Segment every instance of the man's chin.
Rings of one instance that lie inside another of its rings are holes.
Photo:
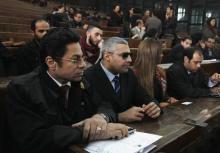
[[[78,76],[80,77],[75,77],[71,79],[71,81],[78,82],[82,80],[82,76]]]
[[[128,68],[123,68],[125,69],[122,69],[120,73],[124,73],[128,72]]]

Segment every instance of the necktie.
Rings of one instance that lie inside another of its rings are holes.
[[[114,84],[114,89],[117,95],[119,96],[120,94],[120,84],[119,77],[117,76],[115,76],[113,80]]]
[[[68,104],[68,98],[69,88],[71,88],[67,85],[64,85],[59,88],[61,88],[61,92],[62,96],[61,94],[62,98],[63,102],[64,100],[64,108],[66,108],[67,110]]]

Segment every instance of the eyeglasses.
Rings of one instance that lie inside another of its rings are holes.
[[[50,30],[48,29],[46,30],[36,30],[40,33],[47,32]]]
[[[132,54],[133,53],[127,52],[123,52],[125,53],[117,54],[117,55],[121,56],[123,60],[124,59],[125,60],[126,59],[130,56],[131,58]]]
[[[54,58],[59,59],[71,62],[73,64],[77,64],[78,65],[83,63],[81,62],[86,62],[87,57],[85,56],[77,56],[75,55],[73,59],[65,58],[56,57]]]

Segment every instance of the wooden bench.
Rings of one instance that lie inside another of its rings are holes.
[[[0,32],[0,37],[2,41],[6,41],[12,38],[14,41],[26,41],[26,42],[31,40],[33,38],[33,34],[31,33],[25,33],[11,32]]]
[[[23,24],[30,25],[30,24],[33,19],[31,18],[16,17],[10,16],[0,16],[0,23],[8,23],[19,24]]]
[[[5,23],[0,23],[0,31],[3,32],[11,32],[26,33],[31,33],[30,25],[24,24],[19,24]]]

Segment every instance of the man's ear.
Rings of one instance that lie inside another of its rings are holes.
[[[186,56],[184,56],[184,64],[185,62],[188,63],[189,62],[189,58]]]
[[[110,53],[108,52],[104,52],[103,54],[103,58],[108,62],[110,61]]]
[[[46,63],[48,67],[48,71],[49,70],[55,71],[57,63],[56,64],[56,60],[55,62],[54,60],[51,56],[47,56],[45,59],[45,63]]]

